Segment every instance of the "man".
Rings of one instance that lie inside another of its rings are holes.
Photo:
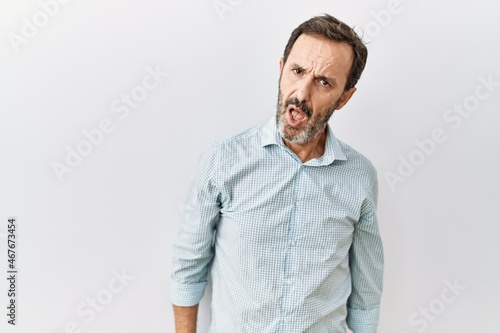
[[[251,129],[215,144],[204,154],[192,184],[185,209],[185,217],[173,250],[172,298],[177,333],[195,333],[198,304],[203,295],[209,270],[213,289],[210,333],[272,333],[276,332],[345,333],[347,325],[355,333],[376,333],[382,288],[383,254],[376,217],[377,185],[376,172],[368,160],[335,137],[327,122],[334,111],[343,108],[356,90],[355,86],[365,66],[367,50],[355,32],[344,23],[327,14],[304,22],[292,34],[280,62],[279,96],[276,117],[262,127]]]

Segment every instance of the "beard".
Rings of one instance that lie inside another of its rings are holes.
[[[340,103],[342,96],[324,114],[319,113],[313,114],[312,110],[304,101],[300,101],[296,98],[290,98],[283,102],[280,86],[278,92],[278,99],[276,117],[276,122],[278,130],[282,138],[294,144],[304,144],[319,136],[324,130],[331,116]],[[289,105],[293,105],[301,109],[307,116],[305,123],[301,123],[301,126],[296,127],[288,124],[286,119]]]

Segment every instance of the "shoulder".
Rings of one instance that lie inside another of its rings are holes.
[[[221,146],[228,146],[242,142],[248,142],[254,140],[259,137],[260,137],[260,133],[262,128],[261,126],[255,126],[236,133],[232,135],[222,138],[216,141],[216,145],[217,144]]]
[[[370,160],[358,151],[349,145],[342,141],[337,139],[338,142],[345,156],[346,156],[345,167],[349,169],[349,172],[354,176],[370,187],[377,186],[377,173],[376,169]]]
[[[261,142],[262,128],[261,126],[255,126],[242,131],[232,135],[217,140],[212,144],[211,148],[219,154],[223,154],[234,153],[238,151],[244,150],[246,151],[255,149],[256,147],[260,147]]]

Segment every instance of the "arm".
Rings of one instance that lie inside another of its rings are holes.
[[[196,333],[197,316],[198,310],[198,305],[187,307],[183,307],[175,305],[174,306],[175,330],[176,333]]]
[[[172,269],[170,298],[174,306],[174,314],[177,333],[196,333],[196,321],[199,303],[202,299],[207,282],[208,267],[214,255],[212,244],[215,234],[215,229],[219,219],[220,212],[219,193],[217,183],[217,162],[215,145],[209,150],[203,154],[190,186],[183,213],[183,220],[180,226],[177,238],[173,246],[172,257]]]
[[[350,329],[356,333],[375,333],[378,325],[379,311],[379,306],[382,292],[383,272],[384,261],[382,244],[379,231],[376,214],[377,194],[377,181],[374,174],[369,194],[362,205],[360,218],[355,227],[352,243],[349,254],[349,263],[351,271],[352,287],[352,291],[347,303],[347,323]]]

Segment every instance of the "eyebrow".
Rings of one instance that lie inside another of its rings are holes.
[[[333,78],[323,75],[318,75],[320,76],[315,76],[316,79],[323,80],[327,82],[333,86],[337,84],[336,80]],[[309,70],[300,65],[296,63],[291,63],[290,67],[293,69],[300,69],[306,72],[309,72]]]

